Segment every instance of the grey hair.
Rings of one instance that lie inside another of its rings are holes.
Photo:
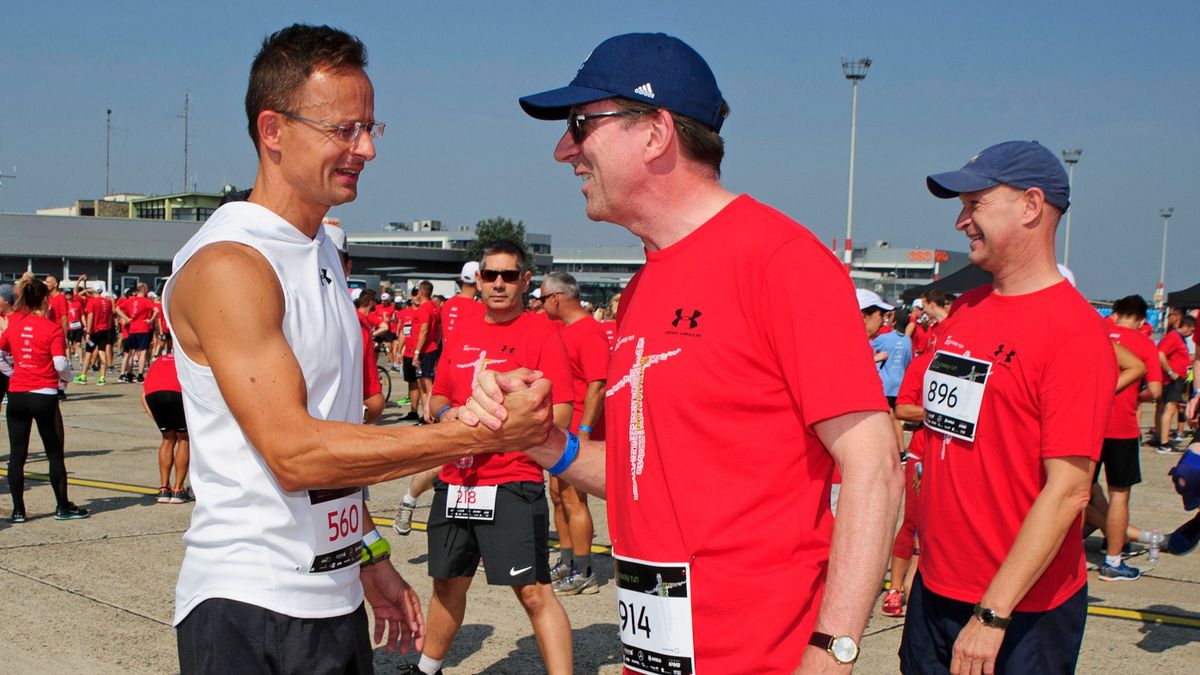
[[[561,293],[568,297],[576,299],[580,298],[580,291],[578,283],[574,277],[568,273],[560,271],[548,273],[544,278],[544,282],[549,282],[552,291]]]

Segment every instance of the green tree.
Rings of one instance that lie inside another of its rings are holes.
[[[529,269],[536,271],[533,253],[525,237],[525,228],[522,221],[514,222],[505,216],[497,216],[477,222],[475,226],[476,238],[466,247],[466,256],[468,260],[480,260],[485,248],[493,242],[502,239],[508,239],[520,245],[525,254]]]

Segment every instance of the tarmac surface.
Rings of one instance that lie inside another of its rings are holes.
[[[26,501],[30,519],[26,524],[9,525],[10,496],[0,496],[0,608],[6,647],[0,673],[177,673],[178,667],[172,619],[175,583],[182,555],[181,537],[188,526],[192,505],[156,505],[158,432],[139,404],[140,386],[115,383],[99,387],[72,385],[69,400],[63,403],[71,500],[93,511],[88,520],[60,522],[52,519],[54,500],[44,475],[48,468],[35,432],[30,449]],[[1130,563],[1143,568],[1143,579],[1130,583],[1101,583],[1093,570],[1089,582],[1089,616],[1078,673],[1200,673],[1200,553],[1177,557],[1164,552],[1156,564],[1146,564],[1145,550],[1137,545]],[[527,674],[544,671],[528,621],[510,589],[488,586],[479,574],[469,594],[466,621],[443,665],[447,673]],[[562,598],[574,631],[575,673],[604,675],[621,673],[609,556],[601,551],[592,557],[603,584],[598,594]],[[393,548],[393,560],[427,605],[432,587],[426,571],[425,523],[432,494],[423,495],[416,515],[417,527],[407,538],[396,535],[389,526],[408,479],[371,487],[370,509]],[[1188,518],[1165,473],[1178,459],[1142,448],[1143,484],[1133,489],[1132,523],[1170,532]],[[864,637],[857,673],[897,673],[897,652],[903,621],[874,613]],[[417,655],[390,654],[377,648],[374,662],[380,674],[394,673]],[[604,551],[609,542],[603,502],[589,500],[596,522],[595,550]],[[1101,561],[1098,535],[1087,540],[1089,568]],[[397,424],[407,409],[393,406],[385,414],[382,424]],[[8,456],[8,437],[0,433],[0,455]],[[395,377],[396,392],[404,385]]]

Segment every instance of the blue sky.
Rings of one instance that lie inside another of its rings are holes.
[[[0,4],[0,172],[19,175],[0,186],[0,210],[22,212],[98,196],[104,191],[105,109],[113,109],[112,190],[162,194],[183,188],[183,94],[191,92],[191,173],[201,191],[252,184],[255,161],[242,106],[248,66],[264,35],[292,22],[327,23],[357,34],[368,46],[378,119],[389,123],[376,158],[363,175],[358,202],[333,210],[351,231],[376,231],[385,221],[435,218],[454,228],[500,213],[569,245],[635,243],[622,228],[585,219],[579,181],[550,157],[562,126],[526,118],[515,103],[518,96],[566,84],[593,46],[614,33],[660,30],[680,37],[706,56],[733,111],[724,128],[727,148],[723,182],[787,212],[827,241],[844,235],[849,141],[850,85],[842,78],[839,57],[869,56],[875,62],[859,91],[855,241],[965,250],[965,239],[953,230],[956,203],[933,199],[924,188],[924,175],[956,168],[986,145],[1015,138],[1037,139],[1052,149],[1083,148],[1075,176],[1071,260],[1082,290],[1093,298],[1152,292],[1158,277],[1162,235],[1159,207],[1173,206],[1167,276],[1168,290],[1200,282],[1191,252],[1200,250],[1200,206],[1190,200],[1200,184],[1200,58],[1194,42],[1200,5],[1188,2],[933,3],[693,2],[322,2],[73,2]]]

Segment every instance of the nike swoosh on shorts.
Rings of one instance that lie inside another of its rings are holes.
[[[510,568],[509,574],[514,577],[519,575],[532,569],[532,565],[518,570],[514,568]]]

